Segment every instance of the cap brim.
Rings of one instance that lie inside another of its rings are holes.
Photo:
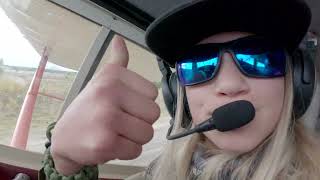
[[[233,31],[248,32],[274,39],[281,45],[283,45],[290,52],[297,48],[307,31],[311,21],[311,11],[304,1],[296,0],[208,0],[196,1],[179,7],[172,10],[158,18],[148,27],[146,34],[146,42],[150,49],[158,56],[166,61],[170,66],[174,67],[175,63],[175,57],[190,47],[207,37],[222,32],[229,32]]]

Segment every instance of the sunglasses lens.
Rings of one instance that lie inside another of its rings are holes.
[[[216,68],[218,64],[218,56],[217,55],[213,56],[204,58],[189,59],[177,62],[177,70],[179,81],[184,85],[194,85],[199,83],[204,82],[212,78],[213,78]]]
[[[266,51],[262,52],[251,49],[246,52],[238,53],[237,51],[235,54],[241,69],[248,75],[250,76],[257,77],[275,77],[282,76],[285,74],[286,64],[286,56],[284,50],[276,50]]]
[[[268,78],[282,76],[285,74],[286,64],[286,55],[284,49],[278,47],[275,43],[263,38],[254,36],[252,37],[246,38],[235,43],[232,49],[233,49],[235,55],[241,70],[248,76],[257,77],[263,77]]]

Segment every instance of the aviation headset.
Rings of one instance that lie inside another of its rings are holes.
[[[291,55],[292,63],[293,84],[294,98],[293,107],[294,117],[297,119],[301,117],[305,113],[311,102],[313,95],[314,91],[315,77],[315,67],[311,56],[307,49],[299,48]],[[175,113],[177,104],[177,77],[176,73],[171,71],[170,66],[161,59],[157,57],[159,69],[163,75],[161,85],[162,83],[162,91],[166,107],[168,111],[172,118],[170,122],[171,126],[173,125],[175,117]],[[184,102],[184,109],[185,117],[181,125],[184,128],[190,127],[192,117],[189,109],[188,102],[185,95]]]

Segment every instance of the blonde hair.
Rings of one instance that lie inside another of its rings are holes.
[[[293,98],[292,69],[288,64],[288,72],[285,78],[285,93],[284,104],[281,118],[274,131],[257,147],[248,153],[240,154],[230,154],[222,152],[216,147],[209,147],[207,151],[213,155],[207,159],[206,164],[198,180],[222,180],[226,179],[235,180],[301,180],[318,180],[320,176],[320,145],[316,137],[317,135],[313,129],[307,129],[303,122],[304,117],[297,120],[292,117],[293,105]],[[198,143],[202,143],[204,135],[200,134],[194,134],[190,136],[169,142],[152,169],[152,180],[185,180],[190,179],[190,164],[193,153],[196,149]],[[172,133],[178,133],[184,130],[180,125],[185,115],[184,110],[183,99],[185,94],[183,88],[178,85],[178,100],[174,127]]]

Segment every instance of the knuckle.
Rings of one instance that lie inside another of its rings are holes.
[[[144,129],[145,133],[145,139],[143,143],[144,144],[145,144],[151,141],[154,135],[154,130],[152,126],[148,126],[148,127]]]
[[[106,93],[111,92],[108,94],[112,94],[116,93],[120,86],[120,82],[121,82],[118,78],[112,77],[111,77],[105,82],[106,83],[102,85],[102,88]]]
[[[151,113],[152,111],[151,115],[151,119],[153,120],[154,123],[160,116],[161,111],[160,107],[157,103],[153,102],[151,107],[152,107]]]
[[[95,98],[96,99],[101,102],[101,101],[105,104],[112,104],[113,106],[117,104],[121,95],[120,95],[122,87],[120,86],[122,86],[120,81],[115,79],[112,79],[107,81],[102,84],[97,84],[94,89],[94,93],[93,95]]]
[[[151,91],[152,99],[156,99],[158,96],[158,89],[153,83],[152,85],[151,88],[152,86]]]
[[[109,92],[111,93],[109,94],[112,94],[116,92],[117,92],[118,89],[120,84],[120,80],[116,77],[113,77],[111,76],[109,77],[105,80],[101,82],[96,83],[95,85],[96,93],[101,94],[105,94]]]

